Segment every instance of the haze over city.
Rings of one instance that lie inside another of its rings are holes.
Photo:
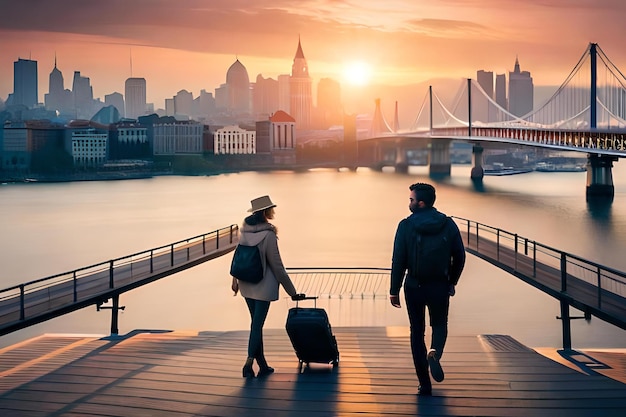
[[[56,61],[68,81],[74,70],[91,79],[95,98],[123,90],[124,82],[130,75],[147,79],[147,100],[157,108],[163,108],[165,99],[185,88],[196,96],[203,89],[211,91],[224,82],[226,70],[237,58],[245,65],[252,79],[259,73],[268,78],[289,73],[299,37],[315,84],[325,76],[340,81],[348,112],[363,111],[356,103],[373,110],[372,99],[386,89],[388,109],[393,105],[390,101],[399,100],[401,108],[413,105],[406,100],[422,101],[425,85],[437,79],[474,78],[478,68],[503,73],[511,71],[517,56],[523,69],[531,72],[536,86],[558,86],[567,76],[590,42],[598,42],[619,68],[626,68],[626,56],[620,54],[626,30],[622,21],[626,13],[626,3],[620,0],[527,1],[499,0],[470,1],[446,0],[436,2],[416,1],[307,1],[275,0],[271,2],[242,0],[158,0],[108,1],[60,0],[52,2],[29,0],[17,2],[1,0],[0,29],[2,56],[0,60],[0,98],[4,101],[12,90],[13,62],[18,58],[38,60],[40,102],[48,88],[48,76]]]

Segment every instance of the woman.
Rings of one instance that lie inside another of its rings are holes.
[[[262,330],[269,310],[270,302],[277,300],[279,296],[279,283],[294,300],[303,298],[304,294],[298,294],[282,262],[277,243],[277,232],[275,227],[267,221],[274,218],[274,205],[268,196],[262,196],[251,201],[251,208],[247,211],[253,213],[245,218],[240,232],[240,243],[249,246],[258,246],[263,266],[263,277],[259,283],[253,283],[240,281],[233,277],[232,282],[232,289],[236,295],[240,291],[246,302],[251,315],[251,325],[248,346],[248,356],[242,371],[245,378],[255,377],[252,362],[256,359],[259,368],[258,377],[266,376],[275,371],[269,366],[264,356]]]

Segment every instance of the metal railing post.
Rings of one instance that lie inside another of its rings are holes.
[[[109,272],[109,288],[114,288],[114,271],[113,260],[110,261]]]
[[[154,269],[153,268],[153,251],[155,250],[151,249],[150,252],[150,273],[153,273]]]
[[[25,291],[24,284],[19,285],[20,291],[20,320],[24,320],[25,318]]]
[[[479,246],[479,225],[480,224],[476,223],[476,250],[478,250]]]
[[[515,241],[514,246],[515,255],[514,260],[514,270],[518,271],[517,270],[518,254],[518,236],[516,233],[514,236]]]
[[[202,238],[202,242],[203,254],[206,254],[206,234],[203,234]]]
[[[566,264],[567,266],[566,254],[562,252],[561,253],[561,258],[560,262],[561,272],[561,291],[563,292],[567,292],[567,271]]]
[[[536,257],[536,242],[533,241],[533,277],[537,278],[536,277],[537,260]]]
[[[170,246],[171,250],[170,251],[170,257],[171,265],[169,266],[174,266],[174,246],[172,243]]]
[[[526,238],[524,238],[524,255],[528,256],[528,239]]]
[[[597,270],[597,281],[598,301],[598,308],[601,308],[602,301],[602,297],[601,278],[601,269],[598,265]]]
[[[77,300],[77,282],[76,271],[73,271],[73,301],[76,302]]]
[[[219,228],[216,232],[216,249],[219,249],[219,239],[220,241]]]
[[[496,250],[496,257],[497,261],[500,261],[500,256],[499,258],[500,252],[500,229],[497,229],[497,233]]]
[[[186,241],[186,245],[187,247],[186,246],[187,261],[191,260],[190,259],[190,253],[189,240]]]

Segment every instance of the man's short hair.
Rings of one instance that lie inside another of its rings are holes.
[[[432,185],[425,183],[417,183],[410,185],[409,190],[415,192],[417,201],[423,201],[427,207],[432,207],[436,199],[435,189]]]

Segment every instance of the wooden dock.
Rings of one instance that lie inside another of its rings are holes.
[[[625,353],[552,351],[553,360],[504,335],[451,335],[442,362],[447,377],[442,383],[433,383],[433,397],[417,397],[417,382],[410,354],[408,327],[348,327],[334,329],[340,351],[340,366],[314,365],[299,373],[297,359],[284,329],[265,329],[266,357],[277,372],[265,378],[243,379],[240,372],[246,356],[248,331],[211,332],[180,332],[140,330],[115,338],[80,335],[45,335],[0,350],[0,415],[4,417],[77,416],[257,416],[286,417],[335,416],[586,416],[626,416]]]

